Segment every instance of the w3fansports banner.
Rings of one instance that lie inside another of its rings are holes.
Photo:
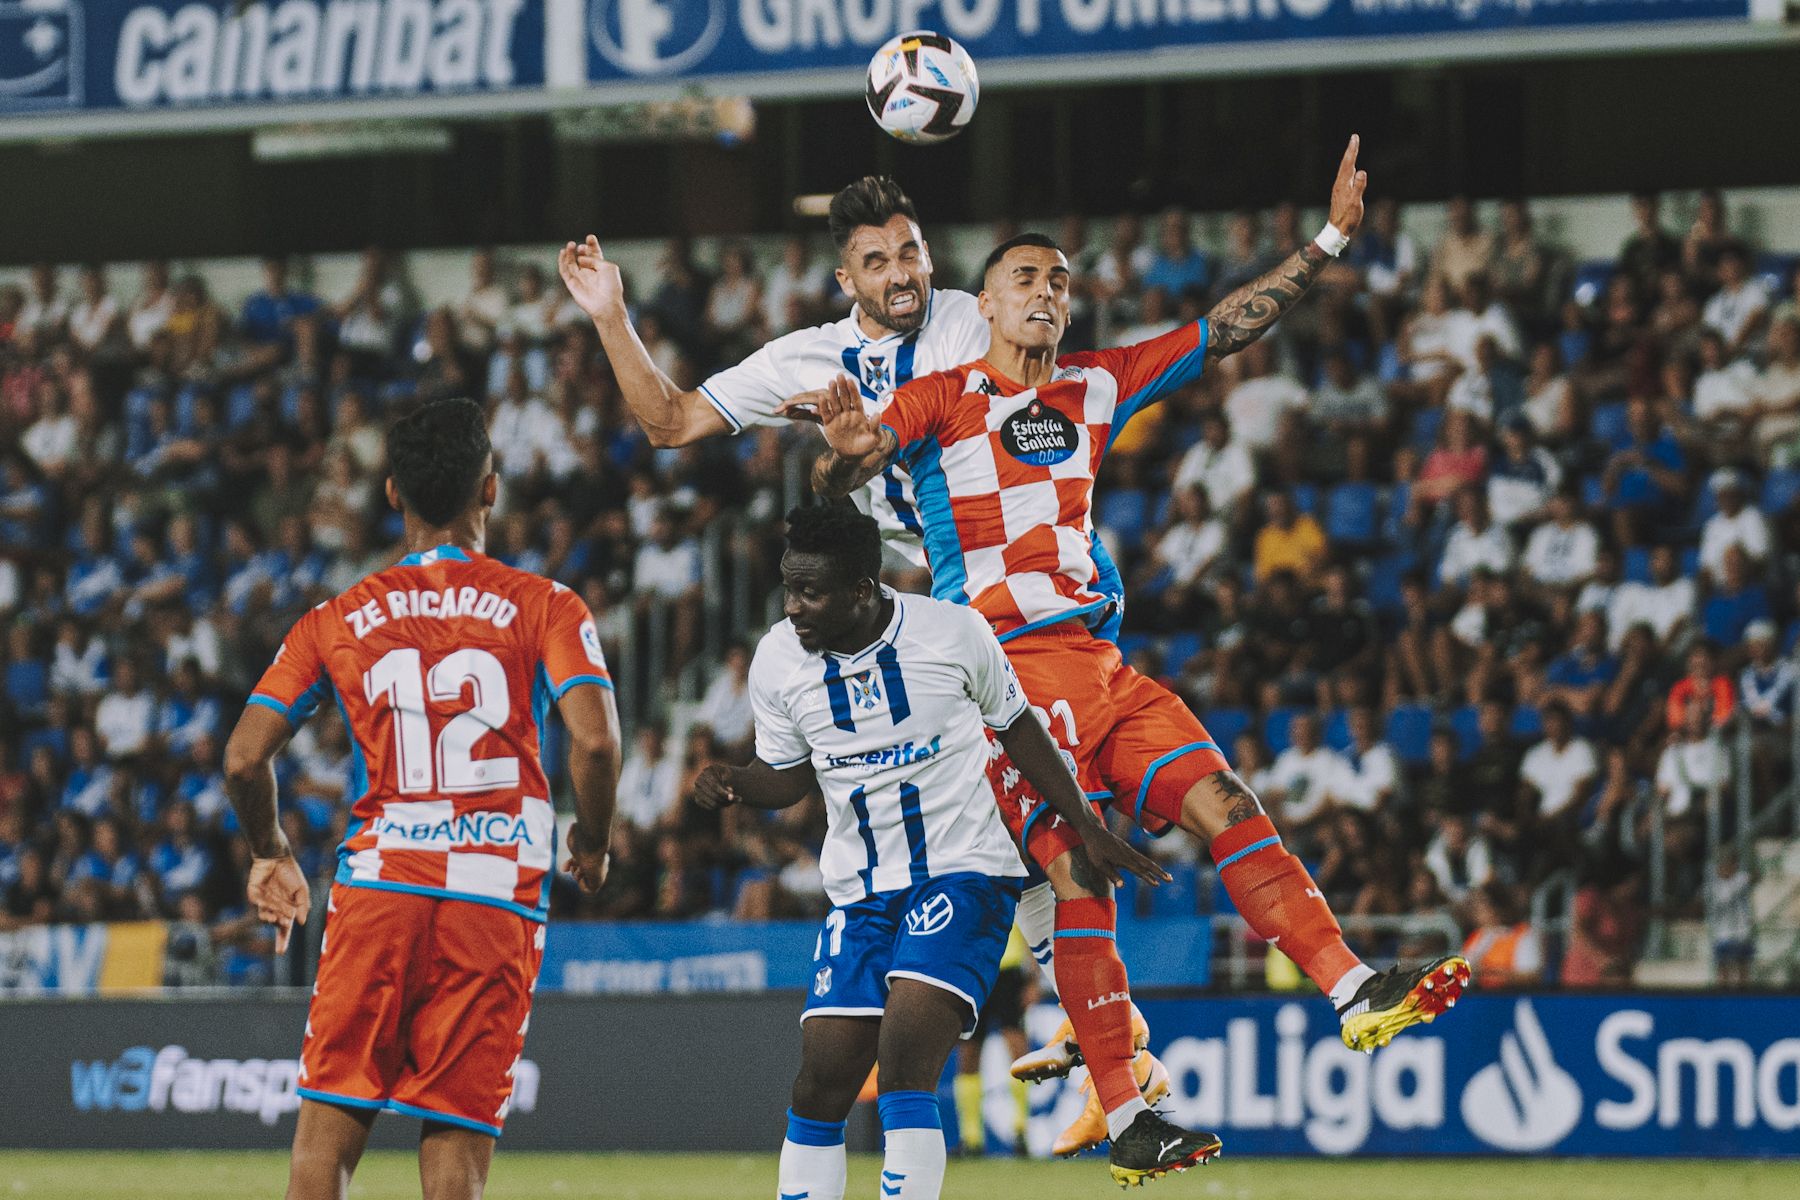
[[[1322,998],[1139,1002],[1152,1028],[1152,1048],[1167,1066],[1174,1084],[1165,1111],[1177,1123],[1218,1131],[1231,1154],[1417,1155],[1522,1154],[1566,1156],[1800,1156],[1800,1022],[1794,997],[1469,994],[1443,1019],[1410,1031],[1371,1056],[1349,1051],[1338,1040],[1336,1018]],[[1068,1084],[1036,1087],[1027,1140],[1035,1153],[1047,1153],[1052,1139],[1080,1110],[1084,1098]],[[991,1131],[1011,1123],[1003,1065],[983,1108]],[[1041,1039],[1053,1031],[1060,1012],[1047,1006],[1031,1013],[1031,1032]]]
[[[247,123],[259,109],[334,106],[349,116],[421,116],[551,108],[670,93],[694,82],[716,81],[716,90],[755,96],[859,93],[869,54],[894,33],[930,27],[964,42],[989,83],[1207,73],[1225,47],[1263,46],[1265,70],[1302,63],[1281,47],[1351,38],[1370,62],[1381,44],[1392,61],[1411,52],[1441,57],[1474,52],[1480,40],[1455,35],[1614,27],[1614,46],[1639,45],[1646,25],[1673,22],[1734,22],[1739,26],[1781,0],[186,0],[0,0],[0,118],[113,113],[182,115],[189,127]],[[130,126],[87,123],[83,130],[112,131]]]

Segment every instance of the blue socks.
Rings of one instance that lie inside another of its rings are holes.
[[[878,1104],[885,1140],[885,1158],[879,1184],[878,1200],[939,1200],[947,1157],[938,1102],[935,1093],[920,1091],[897,1091],[880,1095]]]

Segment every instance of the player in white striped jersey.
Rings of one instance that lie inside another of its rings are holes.
[[[1083,840],[1090,862],[1115,881],[1123,869],[1155,884],[1168,876],[1107,829],[1089,807],[1068,767],[1028,703],[998,642],[978,615],[956,605],[890,590],[879,584],[880,538],[874,521],[845,507],[807,507],[789,514],[788,549],[782,560],[786,618],[761,639],[749,677],[758,758],[746,767],[713,766],[699,776],[695,798],[709,809],[739,803],[762,809],[788,808],[818,787],[825,796],[828,826],[820,861],[831,908],[819,935],[814,976],[803,1014],[802,1055],[781,1160],[779,1194],[841,1199],[844,1189],[843,1124],[872,1065],[879,1065],[879,1107],[887,1140],[882,1194],[902,1200],[937,1200],[946,1156],[934,1089],[955,1043],[972,1032],[1004,952],[1025,870],[999,815],[988,778],[991,729],[1021,772]],[[1217,1139],[1176,1128],[1147,1112],[1157,1136],[1173,1145]]]

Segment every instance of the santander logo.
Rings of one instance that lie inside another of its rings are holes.
[[[1514,1029],[1502,1035],[1498,1061],[1478,1070],[1463,1091],[1460,1112],[1470,1131],[1500,1150],[1535,1151],[1552,1147],[1568,1135],[1582,1119],[1583,1095],[1576,1081],[1555,1062],[1548,1039],[1530,1001],[1521,999],[1514,1008]]]

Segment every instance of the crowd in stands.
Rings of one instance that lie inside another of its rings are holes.
[[[1756,732],[1755,786],[1767,794],[1786,780],[1800,581],[1800,266],[1739,241],[1719,197],[1708,194],[1687,231],[1669,229],[1654,196],[1636,197],[1616,261],[1577,264],[1535,234],[1527,205],[1508,202],[1491,230],[1459,199],[1437,244],[1417,245],[1392,202],[1376,201],[1360,236],[1275,332],[1122,431],[1100,482],[1094,521],[1129,581],[1123,650],[1194,705],[1342,914],[1449,914],[1494,981],[1627,979],[1645,923],[1651,812],[1659,811],[1670,854],[1670,911],[1693,914],[1714,878],[1702,855],[1705,812],[1737,768],[1721,726],[1736,714]],[[472,253],[466,295],[451,306],[422,310],[394,258],[371,249],[349,294],[317,297],[272,257],[259,291],[230,311],[195,277],[151,262],[129,289],[103,267],[33,269],[27,288],[0,290],[0,926],[158,916],[180,923],[193,978],[257,979],[267,934],[241,906],[246,854],[222,790],[219,750],[242,701],[296,615],[394,558],[399,519],[381,503],[383,421],[420,399],[472,394],[489,405],[502,492],[488,553],[567,583],[589,601],[611,646],[649,605],[667,606],[673,664],[696,658],[702,531],[729,512],[752,559],[779,543],[784,459],[817,436],[803,427],[654,451],[628,416],[588,323],[543,263]],[[558,913],[611,918],[802,915],[820,910],[817,800],[783,814],[704,814],[684,799],[701,766],[750,754],[746,646],[711,665],[700,710],[636,728],[624,767],[611,882],[593,899],[558,885]],[[1176,327],[1304,242],[1296,208],[1234,215],[1222,246],[1197,246],[1186,212],[1054,228],[1076,271],[1069,349],[1135,341]],[[771,264],[732,244],[705,268],[679,240],[635,287],[637,326],[654,359],[684,387],[784,331],[842,314],[821,245],[795,236]],[[346,820],[350,746],[330,715],[303,726],[278,764],[284,827],[309,874],[327,876]],[[1223,905],[1199,849],[1178,834],[1157,844],[1178,883],[1134,898],[1145,913]],[[1532,890],[1559,876],[1577,884],[1567,948],[1557,956],[1523,923]],[[936,286],[966,285],[969,272],[940,260]]]

